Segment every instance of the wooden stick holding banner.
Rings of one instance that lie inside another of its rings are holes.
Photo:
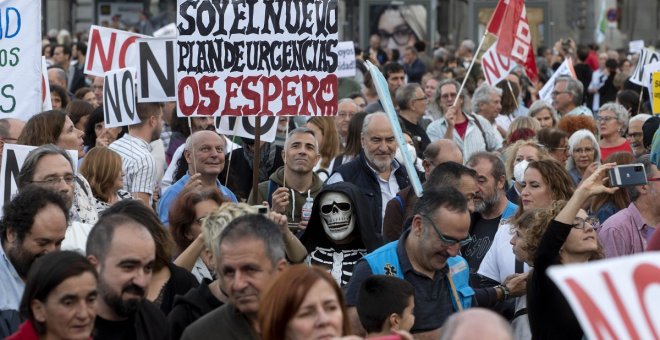
[[[457,94],[452,106],[456,105],[460,97],[461,92],[464,88],[470,73],[475,63],[480,50],[481,50],[483,44],[487,35],[487,31],[485,31],[476,50],[467,70],[464,77],[460,87],[457,92]]]
[[[286,154],[287,156],[286,143],[288,138],[289,130],[289,118],[286,118],[287,120],[284,145],[285,146],[284,153],[284,162],[286,165]],[[286,187],[286,171],[284,171],[283,174],[283,187]],[[279,121],[278,124],[279,126]]]
[[[517,110],[519,105],[516,97],[512,87],[511,84],[511,82],[507,80],[507,84],[514,102],[516,108]]]
[[[247,202],[250,204],[258,204],[258,197],[259,172],[261,153],[260,149],[261,137],[261,116],[257,115],[255,118],[255,135],[253,149],[253,163],[252,186],[251,195],[253,198],[253,202]]]
[[[402,130],[394,108],[386,80],[378,68],[370,62],[366,61],[367,68],[371,75],[378,93],[381,104],[382,103],[389,122],[394,133],[398,148],[400,149],[405,161],[405,167],[411,183],[411,185],[418,197],[421,197],[422,193],[422,185],[416,171],[415,165],[406,145]]]

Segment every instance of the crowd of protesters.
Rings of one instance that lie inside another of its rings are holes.
[[[0,119],[0,148],[10,143],[34,146],[20,169],[17,194],[4,204],[0,228],[0,336],[15,339],[205,339],[289,339],[386,337],[390,339],[582,339],[584,334],[572,309],[546,272],[549,266],[585,262],[660,249],[660,160],[660,118],[652,116],[648,94],[629,80],[638,55],[560,39],[553,47],[537,49],[538,82],[534,85],[520,68],[497,85],[485,84],[478,61],[468,74],[467,67],[478,54],[473,41],[465,40],[457,46],[435,46],[430,54],[422,41],[406,47],[401,57],[385,49],[375,34],[364,49],[356,47],[357,76],[340,80],[338,111],[333,117],[283,118],[274,143],[217,134],[212,118],[178,118],[175,103],[138,103],[140,123],[122,128],[106,128],[103,117],[103,78],[83,75],[87,39],[63,34],[43,40],[53,110],[38,113],[27,121]],[[364,64],[367,60],[382,69],[413,163],[407,163],[397,145],[396,136]],[[613,166],[640,163],[648,183],[626,187],[613,187],[607,173]],[[554,82],[550,100],[539,99],[539,91],[567,57],[574,61],[576,77],[561,76]],[[423,183],[423,196],[416,196],[409,174],[416,173]],[[253,191],[252,172],[256,172],[260,183]],[[78,162],[64,150],[76,150]]]

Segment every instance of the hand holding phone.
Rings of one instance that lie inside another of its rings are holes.
[[[639,185],[643,185],[648,183],[644,165],[640,163],[633,164],[619,165],[609,170],[609,179],[612,186],[621,187],[635,186]]]

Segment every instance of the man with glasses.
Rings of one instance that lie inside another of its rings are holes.
[[[653,116],[648,114],[644,114],[640,113],[640,114],[630,118],[626,137],[632,149],[634,155],[637,157],[641,156],[647,153],[646,149],[643,142],[643,132],[642,128],[645,122]]]
[[[583,87],[582,83],[568,76],[559,76],[555,81],[554,88],[551,94],[552,96],[552,105],[562,117],[569,115],[586,115],[593,118],[594,116],[592,111],[583,104]]]
[[[660,222],[660,171],[650,160],[648,154],[638,158],[637,163],[643,164],[648,182],[647,184],[629,187],[625,188],[630,198],[631,202],[627,208],[621,210],[607,219],[598,231],[598,235],[602,243],[606,257],[610,258],[643,252]]]
[[[15,144],[23,129],[25,122],[18,119],[10,118],[4,118],[0,120],[0,161],[2,158],[2,154],[5,144]]]
[[[68,212],[68,217],[72,217],[79,209],[76,205],[77,201],[74,200],[74,182],[76,179],[73,163],[69,155],[66,151],[51,144],[47,144],[37,148],[30,152],[25,160],[17,178],[17,186],[20,193],[30,186],[37,186],[49,189],[55,191],[64,199],[66,208]],[[87,237],[92,227],[91,225],[77,221],[72,218],[67,218],[68,226],[66,229],[66,235],[62,247],[63,250],[72,250],[84,253]]]
[[[470,217],[465,196],[451,186],[442,188],[427,188],[415,206],[411,227],[402,234],[399,240],[387,244],[363,258],[355,267],[346,294],[348,310],[354,330],[362,329],[356,312],[357,294],[362,283],[367,277],[375,274],[395,276],[410,282],[415,289],[415,322],[411,331],[418,338],[439,338],[440,328],[452,313],[471,307],[474,292],[469,285],[469,269],[466,261],[458,255],[461,248],[471,241],[469,234]]]
[[[446,139],[453,140],[463,151],[464,163],[474,152],[485,151],[492,151],[502,148],[502,141],[496,137],[496,132],[490,122],[480,115],[474,115],[470,113],[469,104],[465,102],[466,95],[463,92],[459,95],[458,91],[460,87],[459,83],[453,80],[445,80],[438,85],[439,90],[440,106],[443,116],[433,122],[428,126],[426,131],[431,141],[442,139]],[[459,96],[458,100],[455,99]]]
[[[409,83],[399,88],[396,92],[395,100],[399,108],[399,120],[404,131],[408,132],[417,146],[417,157],[423,157],[422,153],[430,143],[430,140],[421,124],[421,120],[425,113],[428,100],[421,86],[417,83]]]

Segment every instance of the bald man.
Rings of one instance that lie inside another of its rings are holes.
[[[480,340],[484,339],[499,340],[512,340],[514,339],[511,327],[504,318],[492,311],[482,308],[472,308],[465,311],[454,314],[448,318],[442,328],[440,340]]]
[[[64,89],[67,89],[67,77],[66,73],[62,68],[55,66],[51,66],[47,71],[49,84],[52,85],[56,85],[60,86]]]
[[[6,144],[15,144],[22,131],[25,124],[24,122],[18,119],[12,118],[5,118],[0,120],[0,161],[2,156],[5,143]]]
[[[417,198],[412,186],[408,186],[397,193],[396,197],[392,199],[387,203],[383,225],[383,233],[384,241],[387,242],[398,240],[403,230],[403,226],[406,221],[412,214],[413,208]],[[423,159],[422,163],[424,168],[425,178],[428,178],[432,170],[440,164],[451,161],[462,165],[463,155],[459,147],[452,140],[444,139],[440,139],[429,144],[423,153]]]

